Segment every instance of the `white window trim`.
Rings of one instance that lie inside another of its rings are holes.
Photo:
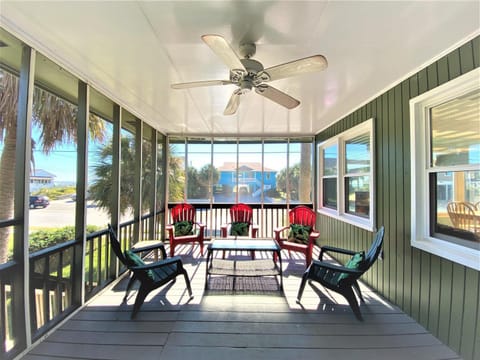
[[[337,210],[323,207],[323,186],[318,186],[318,207],[317,212],[324,215],[335,218],[339,220],[369,231],[374,231],[376,214],[375,205],[375,174],[374,151],[375,147],[374,140],[374,134],[373,117],[358,125],[336,136],[318,144],[317,151],[319,162],[317,173],[320,184],[323,178],[323,162],[322,149],[337,144],[338,148],[337,161]],[[351,214],[345,212],[345,197],[344,180],[346,175],[345,170],[345,154],[344,145],[346,141],[367,132],[370,134],[370,172],[363,175],[369,175],[370,181],[370,198],[369,203],[370,213],[368,219]]]
[[[429,150],[429,131],[427,123],[429,119],[429,109],[432,107],[479,88],[480,84],[480,68],[477,68],[459,77],[410,100],[410,130],[411,152],[411,232],[411,245],[420,249],[476,270],[480,270],[480,251],[430,236],[429,216],[430,212],[429,191],[429,166],[428,162]]]

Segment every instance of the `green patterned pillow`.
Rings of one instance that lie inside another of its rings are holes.
[[[126,250],[124,253],[126,259],[130,267],[131,266],[141,266],[145,265],[144,261],[142,260],[140,256],[130,250]],[[152,271],[148,269],[147,274],[147,275],[150,279],[154,280],[154,275]]]
[[[287,240],[293,242],[303,244],[308,244],[309,242],[309,237],[312,230],[312,226],[307,226],[296,224],[291,224],[290,227]]]
[[[365,259],[365,255],[364,251],[362,251],[354,254],[354,255],[345,265],[346,268],[353,269],[361,269],[364,264]],[[338,283],[342,280],[347,279],[350,275],[351,274],[343,273],[337,273],[334,278],[334,283]]]
[[[248,236],[249,232],[249,223],[243,222],[233,222],[231,225],[230,235],[233,236]]]
[[[174,228],[175,236],[182,236],[193,235],[193,222],[189,221],[181,221],[174,223]]]

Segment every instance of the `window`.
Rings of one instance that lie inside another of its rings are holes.
[[[480,70],[476,69],[466,74],[415,98],[410,100],[411,124],[412,200],[412,245],[418,248],[478,270],[480,269],[480,192],[480,87],[478,81]]]
[[[323,173],[322,182],[322,191],[323,195],[321,204],[325,207],[333,209],[337,209],[337,174],[338,152],[338,146],[335,142],[333,145],[326,147],[322,150],[322,169]]]
[[[329,216],[335,217],[341,220],[372,231],[374,226],[373,201],[373,155],[372,151],[373,139],[373,119],[369,119],[361,124],[343,133],[320,144],[318,149],[320,186],[319,191],[319,212]]]
[[[279,204],[312,204],[313,137],[267,139],[253,138],[235,138],[227,137],[222,139],[169,137],[169,184],[169,203],[184,201],[195,203],[200,202],[218,204],[241,202],[252,204],[274,203]]]

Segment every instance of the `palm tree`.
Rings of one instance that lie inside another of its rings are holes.
[[[0,70],[0,144],[3,143],[3,148],[0,159],[0,209],[0,220],[12,219],[13,215],[14,190],[15,178],[15,167],[11,165],[20,160],[15,158],[15,154],[17,130],[18,86],[18,77],[6,71]],[[40,129],[41,133],[39,143],[32,143],[32,148],[37,146],[46,154],[53,150],[57,144],[77,141],[77,107],[71,103],[54,95],[43,89],[35,86],[33,96],[32,125]],[[97,116],[90,114],[89,119],[89,137],[98,141],[103,141],[105,134],[103,121]],[[8,261],[8,244],[11,232],[11,227],[0,228],[0,264]]]
[[[97,204],[101,208],[105,210],[111,215],[113,209],[111,208],[112,190],[112,177],[113,179],[112,166],[113,144],[111,140],[109,143],[99,149],[97,157],[98,161],[94,166],[95,179],[89,187],[90,196]],[[120,213],[123,215],[126,211],[134,206],[134,198],[133,187],[135,172],[135,149],[132,137],[126,136],[121,136],[121,165],[122,172],[120,182]]]
[[[184,201],[185,172],[184,167],[184,159],[178,156],[175,156],[174,152],[174,148],[171,144],[169,149],[168,164],[168,179],[169,201],[172,202],[179,202]]]
[[[111,161],[113,153],[113,147],[112,142],[110,142],[98,150],[98,161],[94,166],[95,179],[89,188],[91,199],[96,201],[97,205],[106,211],[110,214],[112,213],[111,205],[112,191],[112,165]],[[120,182],[120,212],[122,215],[130,208],[134,207],[134,197],[132,184],[134,183],[135,155],[134,139],[126,136],[121,136],[121,166],[122,172]],[[143,153],[148,155],[143,159],[146,164],[143,168],[143,177],[145,181],[142,187],[142,204],[143,210],[147,210],[149,203],[148,199],[152,196],[151,190],[152,188],[151,164],[152,158],[149,144],[143,141]],[[184,176],[184,172],[178,157],[172,156],[169,159],[169,166],[171,175],[169,182],[171,193],[176,194],[176,199],[183,194]]]

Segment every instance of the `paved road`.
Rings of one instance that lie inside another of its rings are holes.
[[[70,199],[66,199],[62,200],[58,200],[50,201],[50,205],[46,208],[30,209],[30,228],[47,227],[61,227],[70,225],[74,227],[75,221],[75,202]],[[106,226],[110,219],[107,213],[94,205],[90,200],[87,204],[87,224],[102,226],[106,227]]]

